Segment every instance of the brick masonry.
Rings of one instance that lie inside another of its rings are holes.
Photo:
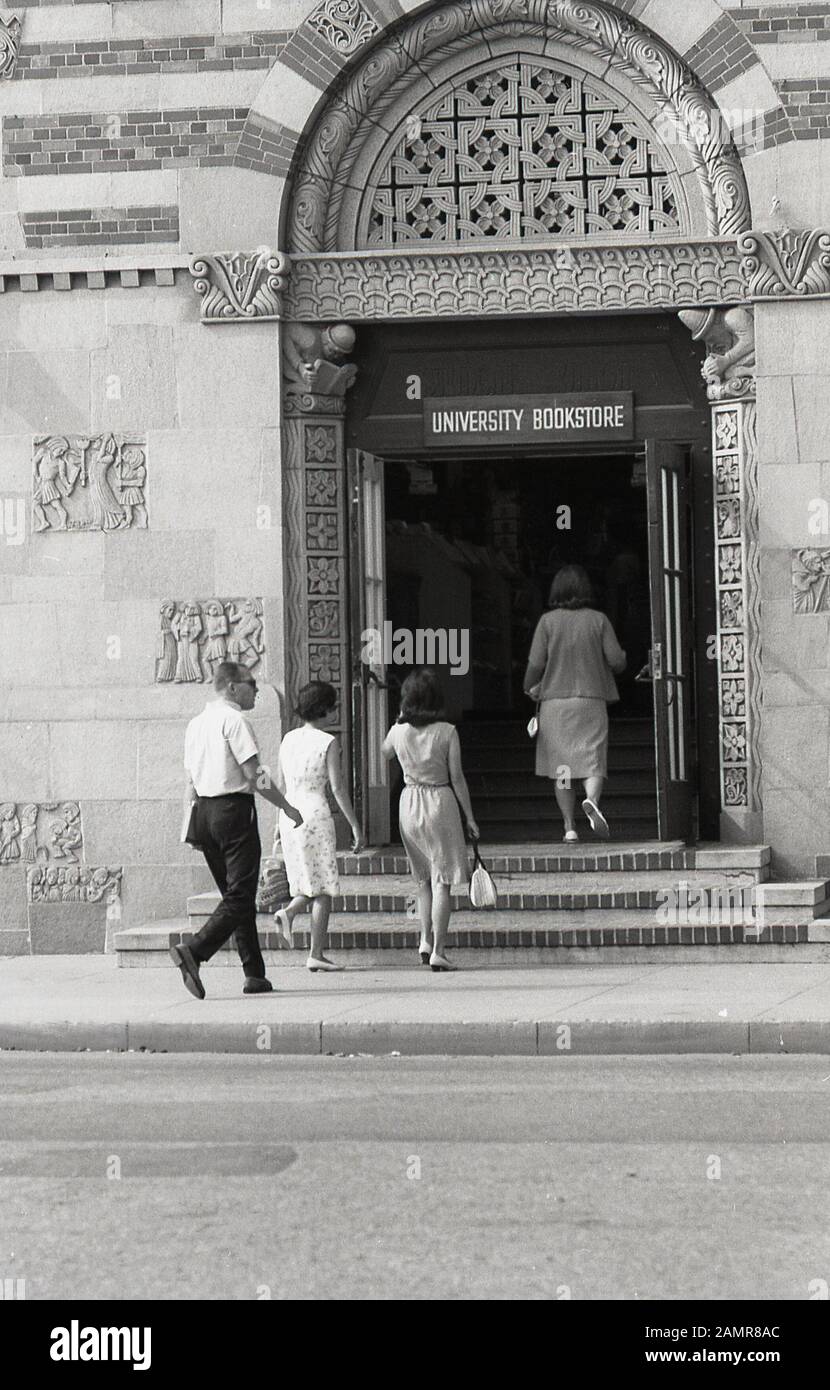
[[[246,124],[234,160],[235,165],[257,170],[283,178],[288,174],[293,156],[300,139],[299,134],[278,122],[251,115]]]
[[[796,139],[830,139],[830,77],[817,78],[791,79],[777,81],[775,85],[787,113]]]
[[[3,165],[6,176],[151,170],[189,165],[232,165],[247,113],[247,108],[204,107],[161,111],[131,111],[119,116],[96,113],[47,114],[3,119]]]
[[[760,61],[757,52],[728,13],[719,18],[683,56],[685,62],[690,66],[701,83],[711,92],[725,85]]]
[[[122,38],[105,41],[53,42],[21,45],[13,80],[167,73],[210,72],[270,68],[285,46],[290,36],[288,31],[258,31],[234,36],[200,35],[158,39]]]
[[[758,152],[793,140],[794,134],[787,112],[782,106],[761,113],[757,120],[753,119],[747,126],[732,133],[736,149],[743,158]]]
[[[813,3],[793,6],[779,4],[728,10],[729,14],[747,38],[754,44],[797,42],[807,42],[830,39],[830,3]]]
[[[154,206],[68,209],[19,214],[26,246],[30,249],[57,248],[67,246],[177,242],[179,238],[179,215],[177,206]]]

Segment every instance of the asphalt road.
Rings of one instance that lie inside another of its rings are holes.
[[[818,1057],[527,1058],[307,1058],[0,1053],[0,1279],[24,1279],[27,1299],[626,1299],[812,1298],[830,1276],[827,1176],[830,1153],[830,1059]]]

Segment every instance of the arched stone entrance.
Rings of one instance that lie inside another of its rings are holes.
[[[686,66],[659,38],[607,5],[484,0],[478,5],[447,4],[377,40],[337,88],[313,124],[294,168],[282,241],[294,263],[284,311],[284,435],[286,688],[317,676],[339,687],[341,731],[348,744],[347,523],[344,442],[345,397],[355,371],[345,363],[352,328],[364,320],[496,316],[664,307],[677,310],[694,336],[705,338],[715,457],[718,623],[714,655],[719,669],[722,829],[725,838],[752,840],[761,834],[758,757],[757,503],[751,309],[723,310],[748,298],[738,239],[749,228],[749,201],[739,158],[714,104]]]

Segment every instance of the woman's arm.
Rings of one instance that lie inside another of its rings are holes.
[[[606,616],[602,626],[602,646],[606,662],[615,674],[619,674],[624,671],[627,664],[627,658],[626,654],[617,641],[613,628],[609,619]]]
[[[341,811],[347,820],[352,831],[353,841],[352,850],[356,853],[364,848],[364,841],[357,821],[349,794],[343,780],[340,750],[337,740],[333,739],[327,751],[327,772],[333,795]]]
[[[526,694],[539,682],[544,672],[547,661],[547,634],[544,624],[544,620],[540,619],[537,625],[532,642],[523,683],[523,688]]]
[[[389,731],[381,747],[381,754],[387,760],[391,760],[396,754],[396,749],[394,743],[394,731],[397,726],[393,725]]]
[[[471,802],[468,787],[462,766],[460,744],[457,730],[453,730],[448,751],[448,764],[451,784],[463,811],[470,833],[474,839],[480,838],[477,824],[473,816]]]

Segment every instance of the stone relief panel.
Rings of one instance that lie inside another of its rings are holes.
[[[201,296],[201,320],[205,323],[220,323],[235,319],[265,321],[280,319],[282,296],[287,282],[288,258],[283,254],[264,250],[247,253],[204,255],[192,258],[189,265],[194,291]]]
[[[6,19],[0,18],[0,80],[11,79],[14,75],[20,47],[21,23],[20,19],[14,15]]]
[[[65,864],[76,864],[83,847],[81,815],[79,803],[70,801],[61,803],[0,803],[0,865],[40,865],[61,861]]]
[[[27,894],[29,903],[102,903],[109,905],[119,901],[121,892],[122,868],[92,867],[84,865],[62,866],[54,865],[42,866],[38,865],[29,870],[27,876]]]
[[[802,548],[791,552],[793,609],[795,613],[806,614],[830,611],[830,549],[822,548]]]
[[[749,231],[738,238],[738,249],[742,257],[742,269],[751,297],[765,298],[830,292],[830,232],[820,229],[797,231],[787,229],[780,231]]]
[[[217,598],[185,601],[167,600],[161,605],[159,642],[156,657],[156,683],[212,682],[217,666],[224,661],[235,661],[254,671],[261,671],[265,655],[262,598]]]
[[[103,434],[95,437],[54,435],[34,437],[33,446],[33,483],[32,524],[34,532],[84,530],[146,529],[148,522],[146,500],[146,442],[133,437]]]
[[[323,0],[309,16],[308,24],[340,55],[352,54],[379,32],[377,25],[358,0]]]

